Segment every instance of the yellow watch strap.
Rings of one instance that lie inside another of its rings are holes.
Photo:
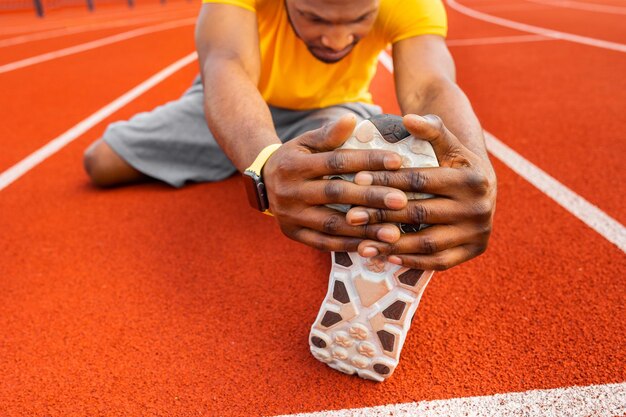
[[[246,169],[246,171],[250,171],[261,177],[261,172],[265,164],[270,157],[283,143],[275,143],[267,146],[263,148],[249,168]],[[267,215],[274,216],[267,208],[263,213]]]
[[[275,143],[267,146],[263,148],[249,168],[245,170],[253,172],[259,176],[261,176],[261,172],[263,167],[269,158],[282,144],[280,143]]]

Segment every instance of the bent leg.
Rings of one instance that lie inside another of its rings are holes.
[[[322,127],[325,124],[337,120],[346,114],[354,114],[358,120],[363,120],[382,113],[382,109],[378,106],[365,103],[354,102],[341,104],[313,110],[296,111],[274,107],[270,107],[277,133],[283,142],[290,140],[308,131]]]
[[[102,187],[106,187],[131,183],[149,179],[149,177],[134,168],[123,159],[105,142],[101,138],[87,148],[84,154],[84,167],[93,184]]]
[[[192,86],[179,99],[158,107],[151,111],[135,115],[130,120],[113,123],[108,126],[101,140],[94,143],[85,153],[85,169],[95,184],[107,186],[127,183],[150,178],[159,180],[178,188],[188,182],[216,181],[226,178],[236,172],[235,168],[217,144],[206,124],[203,107],[203,88],[198,76]]]

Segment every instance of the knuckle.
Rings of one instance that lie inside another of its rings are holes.
[[[439,271],[443,271],[448,269],[452,266],[443,255],[436,255],[433,257],[432,264],[432,269]]]
[[[287,202],[293,202],[296,196],[296,191],[290,187],[282,186],[277,186],[279,187],[274,187],[271,191],[267,190],[271,197],[271,202],[279,202],[278,206],[282,207],[283,204],[290,204]]]
[[[433,254],[437,252],[438,247],[435,241],[432,237],[428,236],[425,236],[421,238],[420,243],[420,249],[422,253],[429,254]]]
[[[474,257],[476,257],[486,252],[487,248],[487,243],[481,245],[477,245],[474,251]]]
[[[412,269],[420,269],[418,270],[426,269],[422,264],[411,256],[406,256],[402,258],[403,264],[405,266]]]
[[[443,121],[438,115],[430,115],[433,124],[439,131],[443,131],[444,126]]]
[[[343,189],[342,185],[340,181],[334,181],[330,180],[325,184],[324,189],[324,194],[327,199],[333,202],[335,202],[339,200],[343,194]]]
[[[371,187],[367,187],[364,193],[363,192],[363,196],[365,200],[363,203],[368,206],[374,205],[374,204],[383,202],[384,198],[379,191],[375,188]]]
[[[334,234],[338,233],[341,229],[342,220],[340,214],[331,214],[324,220],[323,225],[323,232],[330,234]]]
[[[470,162],[466,157],[463,150],[460,148],[455,146],[451,146],[445,153],[445,159],[449,161],[453,166],[464,167],[470,167]]]
[[[362,240],[358,239],[351,239],[341,248],[345,251],[350,252],[356,252],[358,249],[358,247]]]
[[[409,175],[409,185],[411,190],[416,191],[421,191],[425,185],[426,183],[426,177],[423,172],[417,171],[411,171]]]
[[[396,242],[392,243],[387,243],[383,249],[382,249],[381,253],[386,254],[397,254],[401,253],[401,249],[400,245],[396,244],[398,243]]]
[[[378,251],[380,255],[389,255],[398,253],[398,248],[396,244],[392,243],[380,243],[380,242],[375,246]]]
[[[472,171],[466,176],[465,181],[465,185],[477,195],[485,195],[489,187],[489,183],[485,175],[474,171]]]
[[[296,170],[296,165],[293,160],[292,158],[288,158],[285,157],[281,158],[276,158],[276,172],[281,175],[290,174]]]
[[[408,211],[409,218],[412,224],[419,225],[425,223],[427,215],[428,214],[426,208],[422,205],[418,203],[414,203],[409,206]]]
[[[378,223],[384,223],[387,217],[385,213],[385,210],[378,208],[372,208],[367,210],[367,212],[369,215],[369,223],[375,224]]]
[[[280,229],[283,234],[290,239],[296,241],[303,243],[306,243],[300,236],[299,232],[298,234],[298,229],[294,229],[292,226],[285,224],[280,224]]]
[[[479,201],[472,205],[471,212],[471,217],[482,222],[487,222],[491,217],[491,206],[488,202],[484,201]]]
[[[370,212],[371,214],[371,221],[374,223],[381,223],[386,221],[386,214],[385,210],[378,208],[379,209],[374,209]]]
[[[324,242],[320,240],[314,240],[308,244],[311,244],[309,245],[316,249],[322,251],[330,251],[334,249],[328,247],[328,245]]]
[[[429,120],[431,125],[437,129],[437,130],[442,131],[444,126],[442,119],[437,115],[433,114],[429,114],[424,117]]]
[[[391,174],[387,172],[383,171],[376,171],[369,173],[372,175],[373,179],[373,184],[376,184],[382,186],[390,186],[391,181],[390,176]]]
[[[484,223],[481,227],[479,232],[479,236],[486,242],[489,238],[492,232],[492,224],[490,223]]]
[[[492,229],[491,224],[486,224],[480,226],[477,232],[473,241],[472,249],[469,251],[474,255],[472,256],[477,256],[483,253],[487,250],[488,244]]]
[[[330,250],[334,251],[355,252],[358,250],[358,247],[362,240],[357,238],[345,238],[340,240],[336,241],[331,245],[329,245]]]
[[[370,170],[376,170],[382,168],[380,167],[384,168],[383,158],[381,157],[380,153],[376,152],[368,152],[367,157],[367,169]]]
[[[382,223],[387,221],[387,213],[385,210],[381,209],[376,209],[375,214],[376,220],[378,223]]]
[[[343,171],[345,168],[347,160],[346,161],[346,157],[345,153],[334,151],[326,161],[326,168],[331,171],[336,172]]]

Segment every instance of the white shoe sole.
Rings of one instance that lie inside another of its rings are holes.
[[[309,340],[311,352],[315,358],[325,363],[332,368],[347,374],[356,374],[360,377],[381,382],[391,376],[398,364],[404,342],[420,300],[433,272],[410,269],[386,262],[386,257],[363,258],[355,252],[333,252],[328,291],[310,333]],[[341,148],[346,149],[379,149],[395,151],[403,156],[403,167],[438,167],[436,156],[429,142],[408,136],[400,117],[384,115],[360,122],[352,135]],[[427,194],[409,193],[408,199],[429,198]],[[408,225],[403,225],[402,230],[418,231],[421,225],[413,229]],[[341,175],[341,179],[352,180],[354,175]],[[348,207],[334,206],[343,211],[347,211]]]

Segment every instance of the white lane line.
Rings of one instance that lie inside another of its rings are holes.
[[[611,217],[599,208],[571,190],[534,164],[506,145],[490,133],[485,131],[486,146],[488,151],[520,176],[537,188],[565,209],[623,251],[626,252],[626,228],[619,222]],[[389,72],[393,73],[393,60],[385,51],[379,55],[380,62]]]
[[[611,14],[617,14],[626,15],[626,7],[614,6],[607,5],[586,3],[577,1],[569,0],[525,0],[527,1],[539,4],[559,7],[566,8],[576,9],[580,10],[604,13]]]
[[[539,35],[520,35],[518,36],[486,37],[480,38],[456,39],[446,40],[446,44],[450,47],[483,45],[530,42],[543,41],[554,41],[554,39]]]
[[[583,36],[549,29],[517,22],[491,15],[475,10],[460,4],[455,0],[445,0],[449,7],[461,13],[479,20],[525,32],[533,33],[539,35],[555,39],[563,40],[586,45],[621,52],[626,52],[626,44],[597,39]]]
[[[46,40],[54,38],[66,36],[74,34],[127,26],[140,25],[146,23],[150,23],[161,20],[171,20],[171,13],[167,16],[129,19],[125,19],[94,24],[84,26],[68,27],[18,36],[10,38],[0,39],[0,48],[4,47],[13,46],[40,40]]]
[[[583,417],[591,416],[598,417],[610,417],[623,416],[626,412],[626,383],[584,386],[529,391],[516,393],[497,394],[489,396],[481,396],[385,405],[381,406],[295,414],[278,416],[276,417],[386,417],[390,416],[449,417]]]
[[[41,20],[29,16],[28,21],[3,22],[3,24],[0,28],[0,36],[5,36],[22,34],[37,33],[78,25],[84,22],[98,22],[109,21],[120,18],[128,18],[130,14],[137,14],[142,17],[155,16],[168,17],[172,12],[177,13],[184,9],[189,10],[189,3],[181,3],[180,7],[174,3],[170,3],[165,7],[161,4],[153,4],[140,6],[134,10],[129,10],[127,6],[122,6],[116,10],[99,10],[96,14],[85,16],[84,11],[74,11],[69,15],[53,17],[47,17]]]
[[[170,65],[105,106],[77,124],[10,168],[0,174],[0,190],[5,188],[46,159],[83,134],[97,124],[148,90],[179,70],[197,60],[197,53],[193,52]]]
[[[599,208],[571,190],[509,147],[490,133],[485,132],[485,138],[488,151],[511,169],[587,225],[626,253],[626,228]]]
[[[24,59],[3,65],[0,65],[0,74],[12,71],[51,60],[62,57],[82,52],[118,42],[141,36],[152,33],[195,24],[196,18],[194,17],[159,24],[136,29],[107,37],[51,52]]]

